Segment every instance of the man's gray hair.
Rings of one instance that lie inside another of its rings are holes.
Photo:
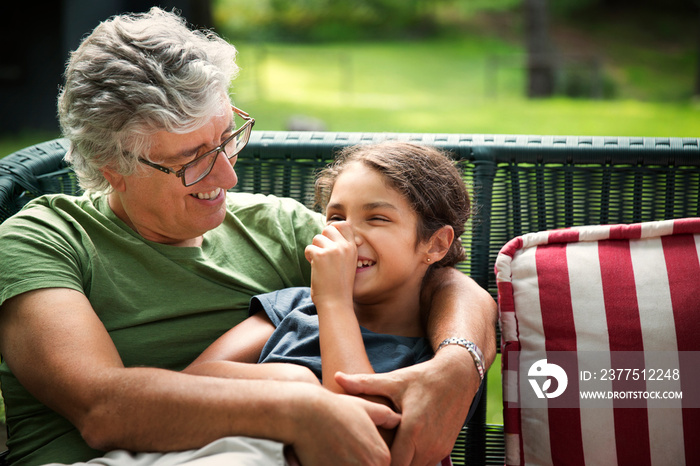
[[[187,133],[203,127],[212,117],[223,113],[226,109],[231,82],[238,72],[235,47],[210,31],[191,30],[179,15],[153,7],[148,13],[119,15],[101,23],[71,55],[65,73],[65,85],[58,96],[58,112],[63,135],[71,140],[71,147],[66,158],[72,164],[83,189],[95,192],[109,192],[111,188],[99,169],[107,166],[125,175],[133,173],[139,164],[137,158],[149,153],[151,136],[157,132]]]

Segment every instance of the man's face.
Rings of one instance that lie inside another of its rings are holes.
[[[117,182],[110,180],[115,189],[110,198],[110,206],[116,214],[142,236],[148,240],[166,244],[183,245],[198,245],[203,234],[221,224],[226,213],[226,191],[236,185],[237,177],[233,167],[236,157],[229,161],[224,154],[220,153],[210,173],[196,184],[185,188],[180,178],[148,167],[130,176],[112,175]],[[214,117],[203,127],[190,133],[176,134],[163,131],[152,136],[152,146],[149,154],[151,160],[164,166],[176,170],[196,157],[220,145],[233,132],[233,113],[229,107],[223,114]],[[105,175],[110,178],[106,170]]]

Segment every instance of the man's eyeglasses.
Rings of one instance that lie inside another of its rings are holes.
[[[193,160],[182,166],[178,171],[149,161],[140,157],[138,160],[142,163],[166,173],[171,173],[180,178],[184,186],[188,187],[200,181],[210,173],[218,157],[219,153],[223,152],[226,157],[230,160],[237,156],[240,151],[247,145],[255,120],[245,112],[233,106],[234,115],[240,116],[245,122],[241,127],[228,137],[217,147],[197,157]]]

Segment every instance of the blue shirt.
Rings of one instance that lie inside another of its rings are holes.
[[[310,287],[295,287],[255,296],[251,299],[250,310],[251,315],[262,310],[269,316],[276,329],[262,350],[259,362],[278,362],[291,363],[307,367],[321,380],[322,371],[319,338],[319,324],[317,312],[310,296]],[[433,354],[429,341],[425,338],[400,336],[376,333],[360,327],[367,355],[374,371],[378,373],[387,372],[428,360]]]

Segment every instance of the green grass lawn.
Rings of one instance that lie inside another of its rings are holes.
[[[256,117],[256,130],[285,130],[290,118],[301,115],[318,119],[331,131],[417,132],[621,136],[696,137],[700,136],[700,101],[680,97],[679,89],[690,88],[693,80],[688,67],[678,68],[667,62],[664,72],[639,65],[610,65],[610,73],[618,82],[620,98],[612,100],[590,100],[559,97],[550,99],[530,100],[524,97],[525,82],[522,47],[500,39],[474,35],[450,39],[322,44],[274,44],[236,43],[242,70],[232,87],[235,103]],[[0,154],[4,155],[25,146],[54,137],[59,134],[28,132],[18,135],[0,137]],[[659,63],[651,55],[653,51],[645,50],[644,63]],[[495,56],[501,64],[496,69],[492,65]],[[635,96],[650,97],[646,100],[634,100]],[[631,52],[619,48],[618,54]],[[668,55],[657,51],[658,56]]]
[[[501,357],[501,355],[497,354],[496,359],[492,365],[488,372],[487,385],[487,392],[488,396],[487,401],[487,405],[486,422],[490,424],[503,424],[502,397]]]
[[[698,137],[700,125],[700,102],[685,101],[665,102],[624,99],[616,100],[591,100],[564,98],[530,100],[523,97],[525,81],[518,48],[501,41],[475,38],[446,40],[321,45],[239,44],[241,72],[233,87],[235,102],[256,117],[256,129],[283,130],[292,116],[301,115],[321,120],[330,131],[421,132],[623,136]],[[489,67],[491,56],[511,57],[496,71]]]

